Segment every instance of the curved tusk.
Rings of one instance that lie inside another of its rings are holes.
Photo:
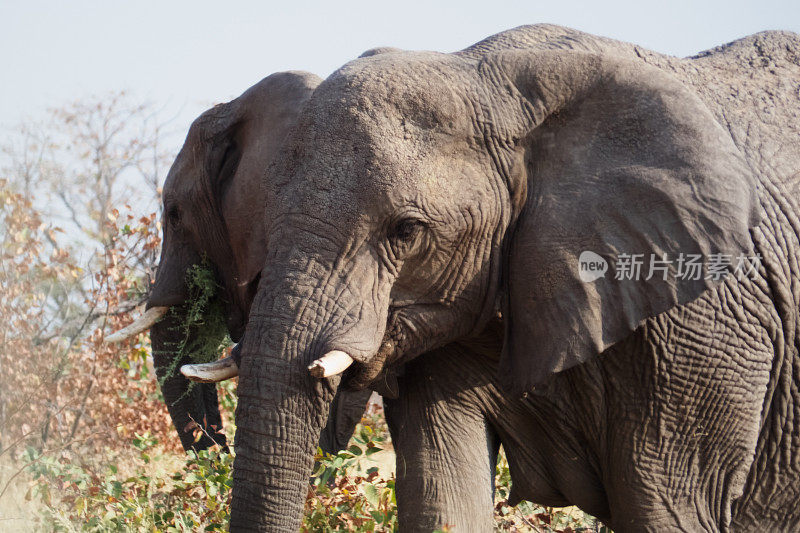
[[[106,337],[104,342],[113,343],[123,341],[148,329],[156,323],[165,315],[170,307],[153,307],[147,310],[137,319],[134,322]]]
[[[184,376],[193,381],[206,383],[219,382],[238,376],[239,372],[238,366],[232,357],[227,357],[210,363],[196,364],[189,364],[181,366],[180,371]]]
[[[347,353],[338,350],[334,350],[327,353],[320,358],[314,361],[308,368],[311,375],[316,378],[328,377],[339,374],[348,368],[354,361]]]

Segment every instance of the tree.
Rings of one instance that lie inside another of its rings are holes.
[[[105,328],[123,326],[129,312],[145,300],[159,250],[160,180],[173,156],[164,149],[165,126],[152,106],[135,103],[122,92],[101,99],[81,100],[51,111],[46,122],[29,122],[5,145],[7,164],[0,177],[0,254],[3,260],[0,270],[0,433],[0,454],[13,444],[33,443],[41,449],[53,441],[63,444],[117,425],[115,421],[141,417],[137,409],[127,409],[121,404],[137,394],[157,414],[162,409],[165,432],[170,426],[152,379],[125,395],[126,375],[147,376],[149,350],[145,343],[122,355],[102,342]]]

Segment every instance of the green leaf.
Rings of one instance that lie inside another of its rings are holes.
[[[354,456],[358,456],[362,455],[363,451],[362,451],[361,447],[357,446],[356,444],[352,445],[347,448],[347,452],[351,453]]]
[[[319,478],[319,486],[326,486],[331,476],[334,471],[331,469],[326,469],[323,474]]]
[[[379,506],[380,496],[376,488],[373,484],[368,484],[363,487],[363,491],[366,498],[369,503],[372,507],[377,509]]]

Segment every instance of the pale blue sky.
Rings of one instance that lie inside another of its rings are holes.
[[[0,0],[0,127],[7,132],[26,117],[39,117],[44,109],[81,97],[124,89],[161,107],[166,115],[178,115],[173,127],[181,130],[210,103],[228,100],[271,72],[289,69],[309,70],[323,76],[367,49],[376,46],[455,51],[498,31],[526,23],[550,22],[636,43],[664,53],[687,55],[764,29],[785,29],[800,32],[800,2],[793,0],[687,2],[683,1],[657,2],[619,0],[594,2],[571,0],[549,1],[392,1],[264,2],[152,1],[81,1]]]

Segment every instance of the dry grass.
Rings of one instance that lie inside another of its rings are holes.
[[[26,498],[31,485],[29,477],[24,473],[18,475],[21,466],[5,457],[0,457],[0,492],[5,491],[0,501],[0,531],[33,531],[36,527],[37,518],[41,510],[41,504],[34,498]]]

